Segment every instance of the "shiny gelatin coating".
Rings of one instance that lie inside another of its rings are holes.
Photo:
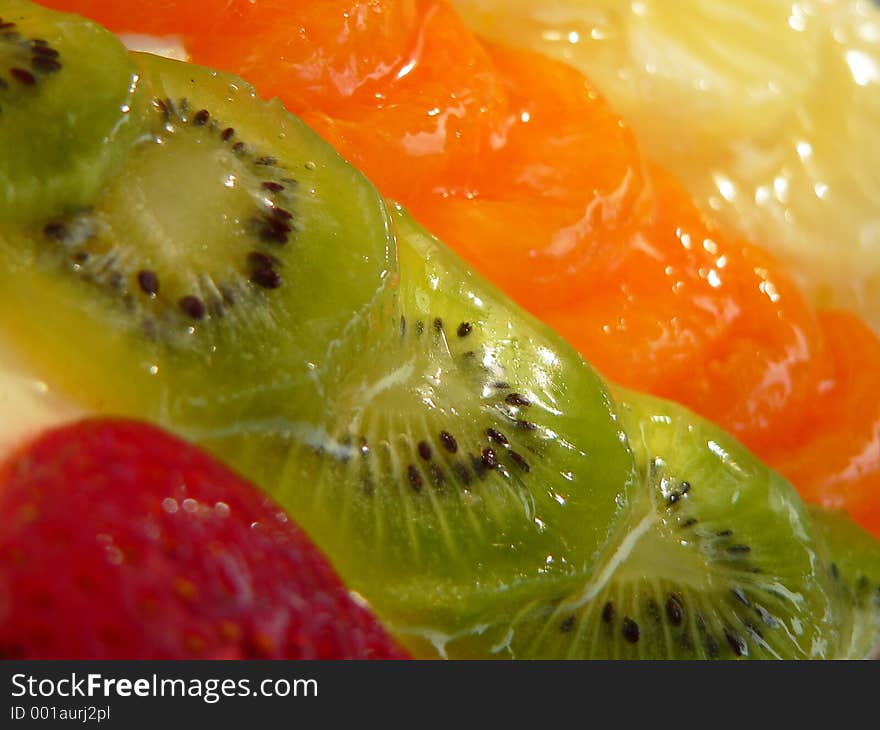
[[[820,535],[793,488],[728,434],[678,405],[609,386],[560,336],[518,307],[396,205],[387,205],[369,182],[277,102],[265,102],[240,78],[145,54],[133,54],[139,81],[135,95],[145,134],[127,148],[121,171],[107,176],[89,207],[64,216],[0,223],[0,334],[51,386],[92,411],[136,416],[188,436],[272,494],[382,622],[416,657],[839,658],[868,656],[877,642],[878,606],[863,600],[862,583],[874,591],[876,542],[844,521]],[[149,482],[162,464],[173,467],[158,482],[158,493],[185,482],[188,497],[225,504],[236,515],[237,504],[208,489],[175,460],[179,449],[173,441],[155,451],[84,448],[67,432],[54,443],[66,454],[50,474],[73,473],[68,488],[101,477],[105,460],[129,483]],[[60,524],[95,555],[85,527],[62,510]],[[24,592],[41,604],[47,570],[33,570]],[[10,470],[46,474],[46,453]],[[248,534],[270,518],[240,513]],[[29,529],[35,523],[14,506],[12,523]],[[837,557],[846,557],[844,587],[834,576]],[[12,537],[13,564],[30,541]],[[203,546],[205,535],[180,541],[189,549]],[[5,593],[21,607],[20,588]],[[70,472],[70,454],[84,471]],[[210,486],[227,480],[212,471]],[[184,498],[182,513],[199,506]],[[26,602],[20,619],[33,621]]]
[[[718,422],[793,479],[802,493],[845,504],[864,523],[880,531],[871,517],[880,487],[878,374],[880,369],[875,337],[857,319],[846,320],[852,336],[842,339],[831,331],[833,318],[817,316],[778,264],[760,249],[708,224],[679,185],[643,157],[633,133],[578,72],[538,55],[480,43],[447,3],[436,0],[301,3],[204,0],[179,4],[187,15],[198,5],[205,20],[199,32],[188,32],[183,19],[180,28],[193,59],[247,75],[265,95],[275,94],[377,183],[384,194],[401,200],[425,224],[535,314],[556,328],[607,376],[624,384],[677,400]],[[116,31],[138,31],[140,26],[113,2],[94,2],[87,9]],[[837,419],[818,417],[810,405],[829,392],[837,402],[859,402],[859,412],[842,411]],[[169,30],[177,11],[169,8]]]

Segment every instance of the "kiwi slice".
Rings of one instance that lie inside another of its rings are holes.
[[[828,551],[828,567],[831,577],[843,600],[853,608],[853,626],[848,656],[880,658],[880,544],[874,537],[852,521],[843,510],[830,510],[809,506],[808,511],[820,536],[825,540]]]
[[[144,133],[128,145],[123,166],[85,205],[32,222],[0,223],[0,332],[52,384],[99,413],[145,417],[208,447],[275,496],[323,549],[347,582],[416,654],[457,657],[668,656],[840,656],[867,642],[852,639],[867,618],[835,583],[825,547],[791,488],[727,436],[675,406],[620,392],[618,406],[602,379],[555,334],[519,309],[395,206],[387,206],[369,182],[279,104],[264,102],[240,79],[163,59],[135,54],[140,80],[134,101]]]
[[[620,389],[616,391],[622,422],[638,466],[640,485],[627,520],[607,545],[594,573],[563,596],[540,596],[507,619],[504,652],[510,656],[526,658],[640,659],[783,659],[864,656],[869,644],[877,643],[876,609],[855,617],[852,600],[838,590],[824,542],[791,486],[725,433],[680,406]],[[842,545],[851,545],[850,536],[834,531]],[[857,556],[869,545],[852,547]]]
[[[153,416],[166,423],[186,425],[192,432],[259,429],[288,413],[299,422],[315,422],[324,410],[319,374],[347,329],[375,314],[393,280],[394,254],[388,213],[377,191],[278,103],[259,102],[251,86],[208,70],[143,54],[133,54],[140,81],[136,92],[143,133],[127,147],[124,165],[85,206],[29,224],[6,225],[0,250],[0,274],[9,306],[0,315],[8,332],[26,345],[35,359],[56,372],[64,389],[94,408]],[[35,338],[32,322],[46,320],[48,328]],[[357,245],[348,245],[345,236],[357,230]],[[289,394],[302,393],[295,403]]]
[[[138,134],[139,115],[132,112],[137,78],[135,68],[124,47],[112,34],[95,24],[75,16],[56,13],[22,0],[0,0],[0,150],[0,219],[26,221],[83,206],[93,199],[107,176],[115,169],[132,139]]]

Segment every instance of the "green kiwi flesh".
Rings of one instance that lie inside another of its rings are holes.
[[[57,370],[62,388],[95,409],[143,414],[197,433],[227,429],[247,431],[279,417],[279,404],[306,422],[320,418],[323,408],[317,379],[337,337],[379,307],[394,275],[389,215],[376,190],[279,104],[258,102],[252,88],[232,77],[143,54],[136,54],[143,133],[128,147],[125,163],[87,206],[62,216],[47,216],[37,224],[4,226],[0,271],[5,305],[0,315],[4,328],[22,341],[35,360]],[[33,320],[47,321],[44,343],[28,334]],[[347,231],[358,231],[357,246],[340,245]]]
[[[135,54],[139,78],[134,101],[142,133],[128,145],[122,165],[84,204],[33,221],[0,223],[0,331],[47,382],[95,412],[148,419],[202,444],[276,497],[322,548],[351,589],[362,595],[399,638],[419,657],[839,657],[864,652],[876,636],[873,605],[861,610],[833,578],[825,533],[818,534],[791,487],[723,433],[676,406],[609,387],[561,338],[518,308],[400,210],[385,203],[366,179],[278,104],[262,102],[244,81],[202,68]],[[851,540],[845,534],[835,551],[843,556]]]
[[[880,644],[877,639],[880,634],[880,544],[874,537],[852,521],[846,513],[840,510],[828,510],[808,505],[808,513],[813,520],[819,536],[823,538],[827,547],[829,572],[836,589],[842,594],[842,600],[853,608],[853,626],[848,656],[880,658]]]
[[[518,605],[537,591],[554,593],[592,573],[596,559],[618,523],[627,513],[634,478],[633,463],[604,382],[557,335],[519,310],[395,206],[394,213],[399,282],[387,315],[366,327],[352,330],[340,347],[325,390],[325,418],[317,425],[322,439],[264,433],[243,452],[232,442],[212,446],[272,490],[321,544],[351,588],[364,595],[390,626],[410,643],[430,642],[426,651],[442,651],[450,636],[473,635],[487,656],[496,640],[485,627],[510,604]],[[266,457],[266,442],[277,442],[287,454],[281,472]]]
[[[0,0],[0,189],[0,220],[26,221],[80,207],[92,200],[108,175],[115,169],[133,137],[138,134],[139,114],[132,110],[137,70],[118,40],[98,25],[74,16],[55,13],[23,0]]]
[[[618,388],[615,393],[623,426],[628,435],[639,474],[639,484],[626,523],[608,543],[594,573],[563,596],[544,596],[508,618],[504,653],[519,658],[652,659],[825,658],[847,656],[879,638],[865,619],[856,623],[851,602],[842,597],[835,587],[825,546],[791,486],[720,429],[676,405]],[[857,631],[870,641],[852,642]]]

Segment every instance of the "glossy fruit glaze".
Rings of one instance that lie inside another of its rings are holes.
[[[880,343],[856,315],[814,310],[780,264],[762,248],[708,223],[676,180],[645,157],[633,132],[578,71],[537,54],[487,43],[472,34],[449,4],[440,0],[338,0],[290,4],[284,0],[163,2],[144,17],[110,1],[51,0],[48,5],[89,15],[116,31],[179,36],[194,61],[244,75],[266,97],[277,95],[371,178],[387,196],[400,200],[427,226],[531,311],[556,328],[607,376],[627,386],[677,400],[722,425],[788,477],[805,496],[849,508],[858,520],[880,533]]]

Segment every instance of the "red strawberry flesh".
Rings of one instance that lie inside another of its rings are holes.
[[[372,615],[352,598],[321,553],[269,498],[204,452],[151,426],[129,421],[91,420],[49,431],[0,466],[0,658],[160,659],[187,658],[297,659],[406,658]]]

